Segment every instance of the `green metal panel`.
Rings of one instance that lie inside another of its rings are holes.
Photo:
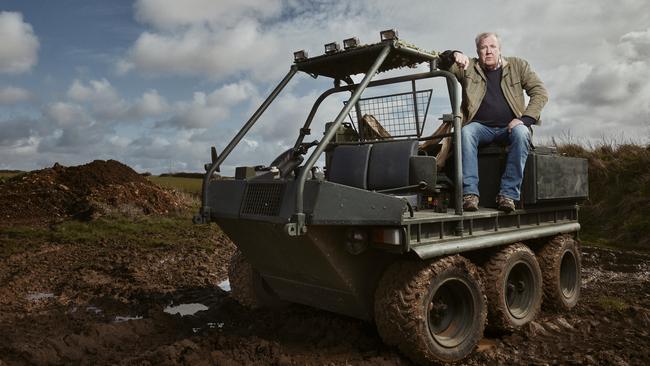
[[[367,320],[372,320],[374,292],[379,279],[385,268],[398,257],[378,250],[368,250],[358,255],[352,255],[345,249],[346,227],[336,226],[310,226],[306,235],[298,236],[290,236],[283,232],[283,225],[247,220],[218,219],[218,224],[265,279],[269,285],[282,299]]]
[[[575,199],[584,199],[588,197],[588,163],[586,159],[550,155],[535,155],[536,161],[535,177],[536,187],[536,200]]]

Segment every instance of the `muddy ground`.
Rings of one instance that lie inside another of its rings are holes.
[[[33,249],[3,258],[0,262],[0,365],[48,365],[52,364],[113,365],[411,365],[410,361],[393,348],[383,345],[373,325],[342,316],[298,305],[276,310],[247,311],[231,299],[227,281],[227,261],[234,248],[225,237],[215,234],[208,249],[198,247],[176,248],[144,248],[118,242],[107,242],[101,245],[45,243]],[[526,329],[510,335],[487,335],[476,352],[466,360],[466,364],[539,364],[650,365],[650,255],[593,248],[583,246],[582,298],[577,308],[566,314],[544,312],[538,320]]]

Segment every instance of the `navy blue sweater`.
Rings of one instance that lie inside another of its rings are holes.
[[[502,67],[495,70],[484,70],[487,80],[487,91],[476,114],[473,119],[489,127],[506,127],[516,116],[510,108],[504,95],[500,85],[502,74]],[[520,119],[527,127],[533,124],[537,121],[529,116],[524,115]]]

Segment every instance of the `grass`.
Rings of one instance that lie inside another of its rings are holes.
[[[586,158],[589,162],[589,198],[584,204],[580,212],[582,229],[581,235],[587,242],[608,247],[627,248],[647,251],[650,250],[650,194],[650,172],[647,168],[650,164],[650,147],[631,144],[614,145],[605,143],[587,148],[576,144],[567,144],[558,146],[558,151],[569,156]]]
[[[19,172],[10,171],[12,172],[3,171],[0,171],[0,183],[1,183],[14,176],[15,176],[22,173]]]
[[[617,297],[605,296],[601,296],[596,299],[597,304],[605,310],[610,311],[622,311],[626,310],[629,306],[626,302]]]
[[[48,226],[23,226],[3,227],[0,231],[0,257],[5,257],[31,249],[36,248],[45,243],[96,245],[133,245],[143,247],[159,248],[181,246],[189,246],[207,248],[215,246],[211,239],[220,231],[216,225],[194,225],[191,221],[192,216],[198,211],[198,201],[195,200],[193,208],[184,211],[162,216],[158,215],[131,215],[116,213],[91,221],[86,222],[71,220]],[[195,178],[171,177],[160,177],[152,176],[147,179],[158,185],[170,188],[193,195],[199,195],[201,188],[202,180]],[[20,173],[10,172],[0,172],[0,183],[9,178]]]
[[[125,245],[149,248],[158,248],[193,247],[206,249],[214,248],[214,242],[210,239],[215,237],[220,231],[216,225],[195,225],[190,221],[194,211],[180,213],[163,216],[141,216],[136,218],[117,215],[103,217],[93,221],[85,222],[70,220],[48,227],[16,226],[9,228],[3,228],[0,232],[0,257],[5,257],[31,249],[35,249],[44,243],[93,245],[100,246],[120,246]]]
[[[150,176],[146,178],[156,184],[165,187],[169,188],[176,189],[183,192],[193,194],[200,194],[202,186],[202,179],[196,178],[174,177],[167,176],[163,177],[157,176]]]

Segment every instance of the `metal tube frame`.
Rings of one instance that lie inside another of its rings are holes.
[[[462,205],[463,199],[463,193],[462,158],[461,139],[462,117],[460,113],[461,91],[458,87],[458,83],[454,76],[454,79],[446,78],[448,90],[453,108],[453,114],[454,118],[453,123],[453,142],[454,150],[453,152],[455,157],[454,161],[455,203],[455,214],[461,216],[463,215],[463,209]],[[456,236],[463,236],[463,220],[459,220],[457,224],[456,231]]]
[[[360,83],[356,87],[348,102],[343,108],[336,118],[333,124],[331,124],[325,135],[300,171],[296,192],[296,208],[291,223],[285,224],[285,231],[291,236],[306,234],[305,216],[303,209],[303,200],[304,186],[307,178],[307,174],[311,169],[326,147],[335,134],[338,128],[353,106],[355,105],[372,78],[379,69],[391,50],[391,45],[387,43],[381,51],[375,61],[371,66]]]
[[[440,70],[433,70],[429,72],[402,76],[372,81],[368,84],[367,88],[403,82],[423,79],[435,77],[446,77],[448,85],[451,82],[458,91],[458,95],[460,96],[460,87],[454,75],[446,71]],[[353,91],[356,84],[331,88],[322,93],[316,100],[303,126],[303,130],[308,130],[321,103],[328,97],[333,94],[346,91]],[[452,113],[455,115],[460,115],[460,103],[455,110],[453,98],[452,100],[450,95],[452,106]],[[297,148],[303,141],[306,134],[301,133],[298,138],[294,146]],[[418,139],[424,141],[429,139],[441,137],[446,137],[446,135],[436,135],[436,136]],[[459,96],[456,100],[461,101]]]
[[[556,235],[558,234],[578,232],[580,229],[580,224],[576,222],[571,223],[554,224],[501,233],[477,237],[465,238],[460,243],[457,239],[444,243],[437,243],[434,245],[424,245],[411,248],[422,259],[427,259],[450,254],[488,248],[500,245],[509,244],[520,241],[528,240]]]
[[[456,215],[462,216],[462,161],[460,145],[461,141],[460,134],[462,119],[460,112],[461,90],[455,76],[451,72],[440,70],[434,70],[424,73],[379,80],[372,82],[368,81],[382,64],[377,65],[377,61],[382,61],[387,56],[383,56],[384,50],[379,56],[362,81],[358,84],[332,88],[324,92],[315,102],[301,131],[305,131],[309,128],[317,110],[324,99],[333,93],[354,90],[353,94],[328,130],[316,149],[301,169],[296,192],[296,208],[291,223],[285,225],[285,231],[290,235],[301,235],[306,233],[305,216],[303,202],[304,185],[308,173],[327,146],[345,117],[356,103],[365,88],[439,76],[445,77],[448,89],[454,117],[453,128],[453,139],[455,147],[454,153],[456,157],[454,166]],[[462,236],[463,230],[463,221],[459,220],[456,230],[458,235]],[[296,142],[295,146],[299,146],[305,136],[302,132]]]
[[[250,118],[244,125],[219,156],[215,162],[214,160],[203,178],[202,189],[202,205],[200,214],[195,217],[194,221],[198,223],[207,223],[209,219],[210,207],[206,206],[208,199],[208,195],[207,190],[210,178],[255,123],[277,96],[284,88],[298,71],[297,67],[293,65],[285,76],[271,93]]]
[[[358,101],[365,88],[434,77],[445,77],[452,106],[452,112],[454,117],[452,137],[453,136],[455,160],[454,170],[456,215],[462,216],[462,165],[460,132],[462,121],[460,111],[461,89],[453,73],[442,70],[436,70],[432,62],[430,72],[371,81],[394,46],[388,42],[382,50],[359,84],[355,84],[331,88],[320,95],[315,102],[295,143],[295,147],[300,146],[306,136],[317,110],[324,99],[334,93],[346,91],[352,92],[350,99],[337,116],[334,122],[300,171],[296,193],[296,201],[295,212],[290,223],[285,226],[285,231],[290,235],[301,235],[306,233],[306,225],[303,196],[307,175],[332,139],[343,120]],[[211,165],[203,179],[202,196],[202,207],[199,215],[195,218],[195,222],[209,222],[210,208],[207,204],[207,189],[210,178],[282,90],[299,70],[294,64],[287,74],[251,117],[218,157]],[[463,228],[462,220],[458,221],[457,234],[462,236]]]

